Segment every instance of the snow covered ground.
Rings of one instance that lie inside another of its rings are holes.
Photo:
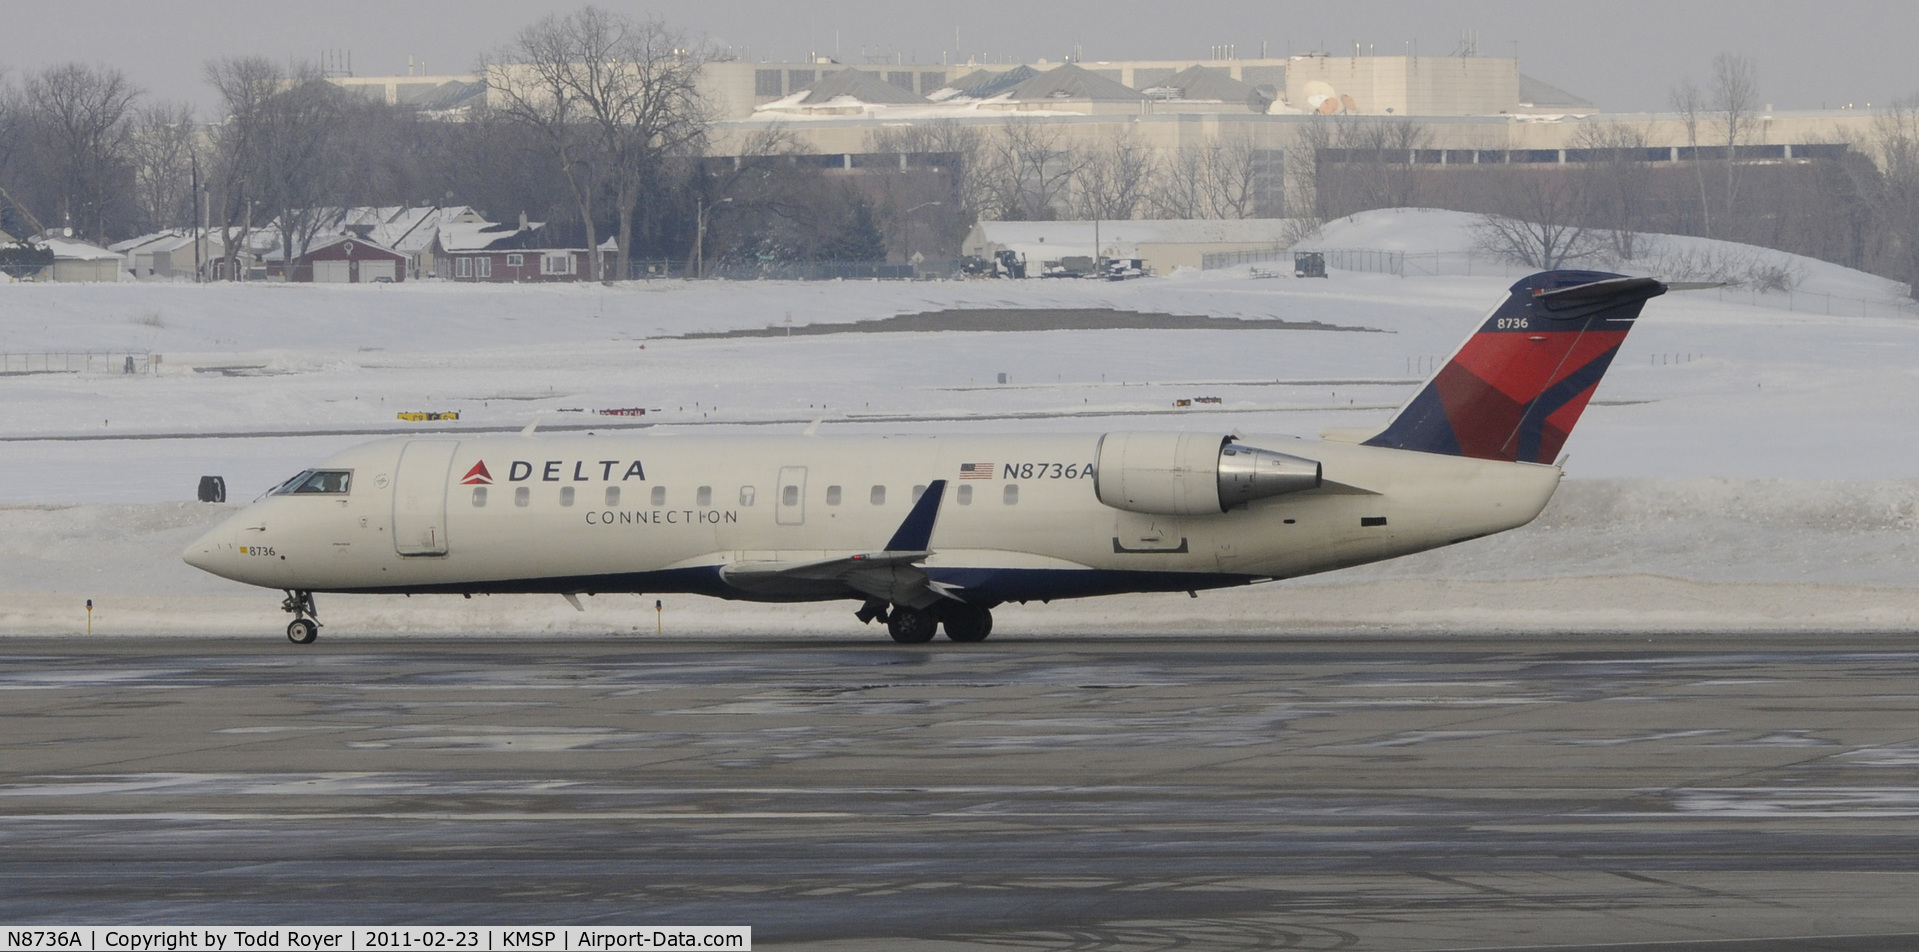
[[[797,429],[818,416],[845,430],[1075,430],[1187,427],[1312,435],[1325,428],[1379,426],[1500,297],[1510,278],[1406,278],[1335,271],[1328,280],[1256,280],[1243,268],[1126,282],[666,282],[615,287],[0,285],[0,353],[135,351],[159,354],[157,372],[0,375],[0,632],[79,631],[91,596],[101,631],[275,631],[275,595],[200,575],[176,554],[221,508],[189,503],[199,474],[226,475],[233,499],[247,499],[327,453],[380,434],[438,425],[399,423],[398,410],[460,410],[459,429],[619,425],[635,421],[590,414],[595,408],[644,407],[661,435],[697,427]],[[1651,303],[1568,445],[1570,480],[1540,522],[1516,532],[1387,564],[1193,600],[1156,596],[1006,610],[1002,630],[1424,628],[1912,627],[1919,624],[1919,417],[1919,314],[1839,318],[1676,291]],[[687,332],[857,321],[946,308],[1094,308],[1317,321],[1371,331],[1155,330],[871,334],[683,340]],[[651,631],[650,599],[598,598],[582,616],[557,599],[336,599],[328,604],[330,631]],[[1325,246],[1458,251],[1467,216],[1389,210],[1329,225]],[[786,612],[681,598],[666,613],[675,630],[848,632],[844,605]],[[1868,275],[1800,258],[1805,290],[1893,303],[1900,289]],[[1221,396],[1217,409],[1175,410],[1175,398]]]

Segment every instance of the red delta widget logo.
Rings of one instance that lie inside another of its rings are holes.
[[[572,482],[646,480],[642,462],[637,460],[572,460],[549,460],[538,463],[515,459],[509,465],[507,482],[522,482],[534,480],[552,482],[568,481]],[[495,484],[485,460],[478,460],[460,480],[458,484],[480,486]]]

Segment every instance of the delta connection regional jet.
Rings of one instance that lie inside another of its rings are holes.
[[[1554,461],[1646,301],[1668,290],[1655,279],[1557,270],[1526,277],[1383,430],[1364,438],[1311,440],[1202,431],[976,436],[534,436],[385,440],[349,449],[284,483],[189,546],[186,562],[234,581],[285,590],[291,641],[310,644],[319,633],[313,593],[551,593],[578,605],[579,593],[684,593],[771,602],[852,599],[861,621],[881,620],[898,643],[925,643],[941,628],[953,642],[985,640],[998,604],[1136,592],[1186,592],[1301,576],[1431,549],[1526,525],[1544,508],[1563,474]]]

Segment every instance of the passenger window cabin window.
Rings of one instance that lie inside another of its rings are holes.
[[[1004,487],[1003,496],[1003,505],[1016,505],[1019,500],[1019,488],[1018,484],[1008,484]]]
[[[530,503],[530,487],[522,486],[516,488],[515,492],[514,503],[516,507],[527,507]]]
[[[958,487],[956,495],[956,500],[959,505],[971,505],[973,492],[973,486],[969,484],[964,484]]]
[[[561,487],[559,500],[562,507],[570,507],[574,505],[575,499],[575,487],[569,486]]]
[[[926,490],[927,486],[922,484],[913,486],[911,493],[911,500],[916,503],[922,496]]]
[[[615,507],[619,506],[621,493],[620,487],[616,486],[608,486],[605,490],[605,506],[610,507]]]
[[[651,505],[656,506],[663,506],[666,501],[666,487],[662,486],[652,486],[650,497]]]
[[[798,485],[787,485],[782,488],[782,505],[790,507],[798,505],[800,500],[800,491]]]
[[[870,491],[870,501],[872,505],[884,505],[885,501],[886,491],[884,485],[873,485]]]
[[[739,496],[739,504],[743,507],[748,507],[753,506],[756,492],[755,487],[749,485],[740,487]]]
[[[474,487],[472,494],[472,505],[476,508],[484,508],[487,503],[487,498],[488,494],[487,487]]]
[[[710,507],[712,503],[712,486],[699,486],[696,492],[696,504],[701,507]]]
[[[837,506],[841,504],[842,496],[842,487],[837,485],[829,485],[826,490],[825,501],[828,506]]]

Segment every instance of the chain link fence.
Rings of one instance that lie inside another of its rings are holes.
[[[36,352],[24,353],[0,352],[0,374],[10,375],[52,373],[143,374],[155,372],[160,362],[159,355],[144,351],[114,351],[110,352]]]

